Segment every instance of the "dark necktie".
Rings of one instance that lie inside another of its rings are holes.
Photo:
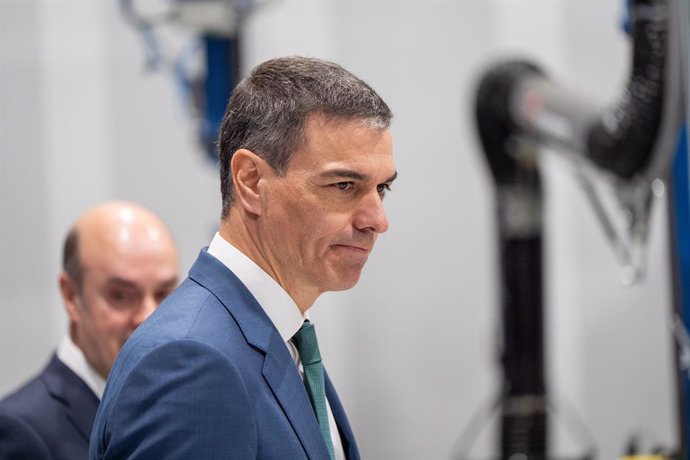
[[[328,421],[328,416],[325,393],[324,374],[322,362],[319,350],[314,326],[309,321],[305,321],[300,329],[293,338],[296,346],[299,352],[304,371],[304,383],[318,421],[321,432],[329,452],[331,459],[335,459]]]

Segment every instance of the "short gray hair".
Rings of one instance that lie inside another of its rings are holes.
[[[319,59],[294,56],[273,59],[260,64],[236,86],[230,98],[222,123],[218,140],[222,202],[222,218],[228,217],[233,197],[233,187],[230,163],[232,156],[238,149],[245,148],[260,156],[280,175],[284,174],[293,153],[303,145],[305,125],[310,116],[319,115],[331,120],[361,120],[377,129],[388,129],[392,118],[392,112],[380,96],[366,83],[337,64]]]

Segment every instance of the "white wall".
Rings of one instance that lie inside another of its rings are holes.
[[[471,113],[477,76],[486,65],[503,56],[525,56],[539,63],[553,78],[605,103],[616,98],[626,77],[629,48],[619,29],[622,0],[371,0],[365,1],[281,0],[261,9],[248,21],[245,40],[248,68],[277,54],[309,54],[336,60],[377,88],[395,112],[393,132],[399,179],[386,202],[392,229],[381,238],[358,287],[348,292],[323,295],[313,310],[327,366],[348,409],[364,459],[450,459],[473,414],[495,396],[498,382],[495,375],[497,303],[492,188],[475,137]],[[86,207],[107,198],[130,198],[157,210],[174,230],[187,268],[215,229],[220,203],[216,173],[195,144],[195,126],[186,117],[173,82],[166,74],[146,74],[139,39],[121,20],[115,2],[102,0],[0,0],[0,394],[5,394],[43,366],[66,326],[56,287],[61,241],[69,225]],[[671,343],[666,329],[670,304],[665,212],[660,202],[654,213],[647,280],[629,289],[619,285],[616,261],[585,200],[562,161],[550,155],[546,157],[547,217],[547,301],[550,385],[558,412],[555,416],[556,453],[581,453],[587,436],[569,421],[575,411],[590,431],[602,459],[616,458],[634,432],[655,443],[672,444],[676,439]],[[476,459],[491,451],[492,429],[485,429],[473,452]]]

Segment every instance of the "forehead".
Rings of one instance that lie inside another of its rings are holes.
[[[168,276],[168,272],[175,273],[177,269],[177,254],[172,242],[165,234],[153,235],[146,229],[128,228],[129,232],[123,232],[123,227],[113,227],[99,232],[86,232],[79,245],[80,262],[85,269],[87,274],[96,274],[105,276],[116,275],[122,278],[132,279],[155,275]]]
[[[395,173],[392,149],[392,137],[389,129],[374,128],[364,120],[329,120],[320,116],[310,117],[305,126],[304,135],[304,144],[296,151],[291,160],[288,169],[317,172],[325,168],[341,166],[356,168],[372,169],[371,173],[377,172],[388,177]]]

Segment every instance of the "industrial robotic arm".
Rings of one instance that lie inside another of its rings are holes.
[[[519,458],[538,460],[549,458],[549,405],[545,375],[542,248],[543,233],[541,180],[539,170],[540,148],[549,144],[572,161],[575,173],[581,182],[622,266],[622,281],[630,284],[642,276],[652,198],[669,175],[679,131],[683,121],[683,89],[679,28],[681,0],[631,0],[630,7],[632,50],[632,71],[622,96],[607,108],[603,109],[548,79],[537,65],[524,61],[501,62],[491,67],[481,79],[476,100],[476,115],[478,134],[495,184],[500,263],[502,342],[500,361],[503,381],[500,399],[500,459]],[[604,183],[614,198],[605,202],[598,187]],[[593,458],[591,451],[583,458]]]
[[[632,50],[632,61],[630,77],[621,97],[604,110],[580,95],[549,80],[537,65],[523,61],[500,62],[486,72],[480,84],[476,101],[476,113],[478,132],[489,166],[497,185],[519,182],[515,176],[524,161],[534,164],[539,160],[522,158],[518,153],[527,141],[530,145],[551,144],[573,161],[576,171],[609,238],[623,267],[622,278],[627,284],[642,275],[649,213],[651,199],[661,180],[668,178],[679,130],[683,121],[683,99],[679,28],[673,18],[681,16],[679,0],[634,0],[630,5]],[[603,179],[609,182],[619,204],[619,214],[625,216],[622,225],[616,225],[615,212],[606,214],[600,196],[596,194],[594,182]]]
[[[184,90],[186,100],[198,122],[199,143],[212,161],[217,161],[216,143],[226,104],[233,88],[239,81],[242,70],[241,48],[243,23],[254,9],[271,0],[162,0],[154,3],[134,0],[120,0],[121,11],[129,24],[137,30],[142,38],[146,54],[147,67],[152,70],[168,70],[174,74]],[[198,46],[194,48],[203,60],[201,72],[190,72],[188,53],[180,52],[173,58],[166,56],[158,31],[167,26],[181,26],[192,33]]]

